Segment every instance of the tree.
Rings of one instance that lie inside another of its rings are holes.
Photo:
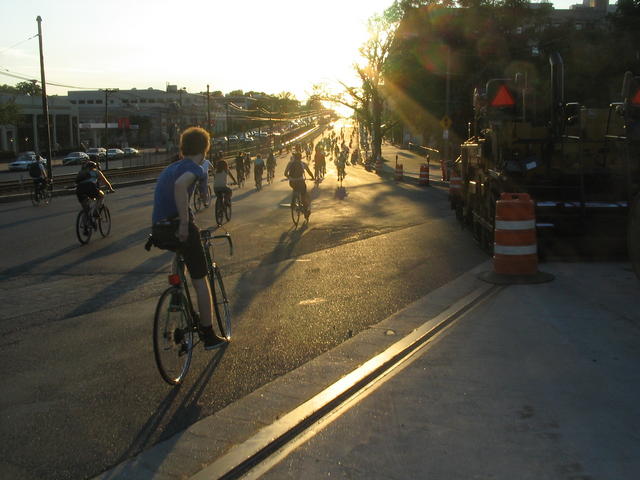
[[[239,89],[238,90],[234,90],[228,93],[226,96],[243,96],[244,94],[243,90]]]
[[[6,84],[2,84],[1,86],[0,84],[0,93],[16,94],[19,93],[15,86],[11,86]]]
[[[12,100],[0,104],[0,125],[9,125],[17,123],[20,112],[19,106],[15,103],[16,102]]]
[[[37,84],[35,80],[28,82],[26,81],[17,83],[16,88],[20,94],[30,96],[37,96],[42,95],[42,88]]]

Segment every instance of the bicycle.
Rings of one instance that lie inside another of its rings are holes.
[[[204,202],[200,191],[199,187],[196,187],[193,194],[193,207],[195,212],[197,212],[204,208],[206,208],[210,205]],[[211,185],[207,185],[209,199],[211,199],[212,193]]]
[[[215,214],[216,220],[218,226],[222,225],[223,217],[226,218],[227,223],[231,218],[232,209],[231,204],[231,197],[227,194],[216,194],[215,210]]]
[[[111,216],[108,207],[103,203],[99,211],[97,209],[97,200],[92,198],[87,198],[85,201],[86,203],[78,214],[76,220],[76,232],[79,242],[84,245],[88,243],[94,231],[99,231],[103,238],[110,234],[111,228]]]
[[[181,254],[176,253],[175,262],[177,273],[169,275],[169,286],[161,295],[156,306],[154,317],[153,336],[154,357],[160,374],[164,381],[171,385],[178,385],[183,381],[189,369],[194,347],[201,341],[200,334],[201,327],[199,315],[195,310],[185,273],[184,259]],[[200,232],[208,268],[207,277],[210,283],[214,310],[216,321],[221,334],[227,341],[231,341],[231,310],[219,267],[213,260],[212,239],[227,239],[231,255],[233,255],[233,244],[230,234],[212,235],[210,230],[205,229]],[[156,245],[151,234],[144,248],[149,251],[151,247]]]
[[[272,185],[275,174],[275,167],[270,167],[272,168],[267,168],[267,183]]]
[[[338,164],[337,169],[337,178],[339,182],[342,182],[346,174],[345,173],[345,168],[344,164]]]
[[[258,171],[259,172],[254,172],[255,174],[255,187],[257,191],[260,191],[262,188],[262,173]]]
[[[33,205],[38,206],[42,204],[47,205],[51,202],[52,194],[52,183],[48,181],[44,183],[34,184],[30,196]]]
[[[300,215],[305,213],[305,210],[300,193],[298,191],[294,190],[292,194],[291,204],[290,206],[291,210],[291,214],[292,220],[295,226],[299,224]]]

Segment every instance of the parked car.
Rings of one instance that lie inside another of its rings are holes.
[[[39,160],[46,163],[46,159],[45,159],[34,152],[30,151],[28,152],[24,152],[19,155],[14,162],[9,163],[8,168],[11,171],[27,171],[30,165],[37,160]]]
[[[216,145],[226,144],[228,140],[226,136],[221,136],[223,137],[215,137],[213,142],[215,146]]]
[[[138,150],[135,148],[130,147],[126,147],[122,149],[125,157],[135,156],[139,156],[140,154],[139,150]]]
[[[89,148],[86,153],[88,154],[91,160],[101,162],[99,161],[104,161],[106,158],[106,149],[99,147],[95,147],[93,148]]]
[[[116,148],[112,148],[107,150],[106,155],[108,159],[116,159],[124,157],[124,151],[120,149]]]
[[[82,152],[71,152],[64,158],[62,164],[65,165],[71,165],[80,164],[84,161],[90,159],[89,154]]]
[[[230,135],[228,138],[229,142],[238,142],[239,139],[237,135]]]

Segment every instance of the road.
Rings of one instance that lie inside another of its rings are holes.
[[[258,192],[248,186],[234,190],[232,221],[221,228],[233,234],[236,255],[229,258],[222,243],[216,252],[231,299],[235,324],[233,341],[227,349],[213,354],[197,350],[184,386],[173,389],[162,382],[153,361],[151,338],[153,307],[165,285],[171,254],[156,250],[148,253],[143,250],[151,215],[153,184],[120,189],[107,199],[113,218],[112,234],[105,239],[93,237],[87,246],[80,246],[75,237],[74,223],[79,204],[73,196],[55,198],[49,207],[36,208],[26,201],[0,205],[2,268],[0,273],[3,307],[0,317],[0,370],[3,382],[0,433],[0,472],[4,478],[36,479],[88,478],[215,412],[275,378],[298,367],[487,259],[454,219],[443,186],[420,187],[410,183],[399,184],[358,167],[349,167],[342,188],[336,182],[335,167],[329,162],[327,178],[312,191],[313,211],[308,225],[293,228],[288,208],[290,189],[282,174],[287,159],[279,157],[275,183]],[[198,214],[198,222],[203,228],[214,224],[212,208]],[[386,145],[385,154],[392,159],[395,150]]]

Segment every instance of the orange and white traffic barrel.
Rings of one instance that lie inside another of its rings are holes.
[[[398,164],[396,165],[395,174],[395,179],[396,181],[400,181],[403,180],[403,164]]]
[[[429,185],[429,166],[424,163],[420,165],[419,184],[422,185]]]
[[[496,204],[494,239],[493,274],[484,279],[493,283],[507,284],[512,283],[539,283],[551,280],[553,276],[538,271],[537,241],[535,211],[535,204],[527,193],[502,193]]]

